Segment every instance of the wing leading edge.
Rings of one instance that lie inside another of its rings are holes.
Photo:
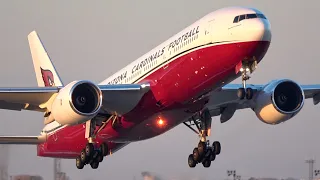
[[[28,110],[44,112],[46,111],[46,107],[45,103],[46,103],[56,94],[60,92],[58,91],[64,87],[33,87],[31,88],[0,88],[0,109],[17,110]],[[115,111],[118,113],[124,113],[128,111],[134,107],[140,100],[145,93],[150,89],[148,84],[121,84],[119,85],[97,85],[101,90],[103,94],[103,108],[109,110]]]

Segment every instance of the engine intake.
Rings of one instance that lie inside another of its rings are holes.
[[[255,107],[253,108],[258,118],[264,122],[268,124],[278,124],[288,120],[295,116],[302,108],[304,104],[305,96],[304,98],[304,93],[302,89],[298,84],[291,80],[285,79],[273,81],[268,84],[259,92],[255,98]]]
[[[89,81],[73,81],[66,86],[61,89],[52,104],[51,113],[54,119],[59,123],[63,125],[72,125],[84,123],[92,118],[97,115],[102,105],[102,93],[98,86],[93,83]]]
[[[77,113],[82,114],[86,114],[94,112],[99,109],[99,107],[101,104],[100,99],[102,98],[98,97],[102,94],[98,91],[100,90],[95,86],[89,83],[82,83],[78,84],[75,84],[73,88],[72,90],[71,88],[71,98],[70,103]]]
[[[299,85],[291,81],[283,81],[285,82],[280,82],[275,88],[273,92],[272,99],[273,102],[276,108],[280,111],[284,113],[291,113],[302,108],[302,104],[304,101],[304,94],[302,90]]]

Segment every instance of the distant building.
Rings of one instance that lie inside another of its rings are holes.
[[[9,150],[9,146],[7,145],[0,145],[0,180],[8,180],[8,167],[9,163],[8,165]]]
[[[65,174],[67,173],[62,172],[58,172],[60,173],[57,173],[57,180],[69,180],[69,177]]]
[[[13,176],[12,175],[11,180],[42,180],[44,179],[40,176],[26,175],[19,175],[15,176]]]

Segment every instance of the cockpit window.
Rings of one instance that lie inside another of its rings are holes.
[[[247,19],[250,19],[257,18],[257,14],[247,14]]]
[[[245,15],[240,15],[235,17],[233,23],[236,23],[241,21],[245,19],[250,19],[257,18],[266,19],[266,17],[262,14],[243,14]]]
[[[237,15],[234,19],[233,23],[239,22],[238,21],[239,15],[238,17]]]
[[[266,17],[262,14],[257,14],[258,18],[266,19]]]
[[[246,19],[246,15],[240,15],[239,20],[240,21]]]

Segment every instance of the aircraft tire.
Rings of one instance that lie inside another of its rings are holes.
[[[246,95],[245,90],[244,88],[239,88],[237,92],[237,95],[240,100],[244,99]]]
[[[101,149],[102,154],[103,156],[107,156],[109,151],[108,146],[106,143],[102,143],[100,147]]]
[[[252,88],[247,88],[246,91],[246,99],[250,100],[251,98],[252,100],[253,94],[254,93]]]
[[[197,148],[199,152],[200,157],[202,157],[205,152],[206,148],[206,143],[205,142],[201,142],[201,140],[198,144],[198,148]]]
[[[76,167],[79,169],[83,169],[84,165],[84,164],[81,159],[79,155],[76,159]]]
[[[211,161],[214,161],[216,158],[216,153],[215,155],[214,150],[210,149],[208,149],[209,153],[209,156],[205,158]]]
[[[94,159],[90,164],[91,168],[93,169],[97,169],[99,166],[99,161],[96,159]]]
[[[219,155],[221,151],[221,145],[219,141],[214,141],[212,145],[214,152],[216,155]]]
[[[82,163],[85,164],[86,163],[88,158],[87,158],[85,150],[83,150],[80,152],[80,156],[79,157]]]
[[[98,162],[102,162],[104,158],[104,157],[101,151],[99,151],[97,156],[96,159]]]
[[[194,148],[193,152],[192,156],[193,154],[193,160],[195,160],[197,162],[201,161],[200,160],[200,154],[198,148]]]
[[[188,164],[190,168],[194,168],[196,166],[197,162],[194,160],[193,155],[194,154],[190,154],[188,158]]]
[[[85,148],[85,152],[87,157],[90,158],[92,157],[94,151],[94,147],[92,143],[88,143]]]
[[[202,163],[205,168],[207,168],[211,166],[211,160],[208,158],[206,158]]]

